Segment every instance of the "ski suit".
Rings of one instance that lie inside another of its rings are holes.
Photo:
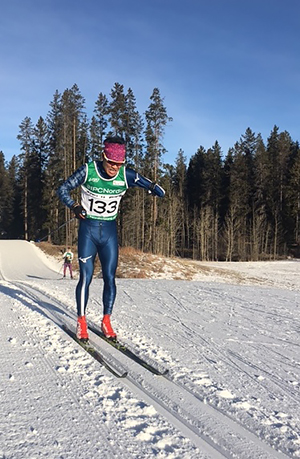
[[[86,218],[80,221],[78,237],[78,255],[80,275],[76,290],[77,316],[84,316],[86,310],[89,294],[89,287],[93,276],[95,256],[98,254],[102,269],[103,283],[103,314],[111,314],[116,296],[116,288],[115,277],[118,261],[118,239],[116,219],[120,202],[127,189],[131,187],[142,187],[157,196],[163,197],[165,192],[159,185],[155,184],[132,169],[123,165],[113,178],[109,177],[104,170],[102,161],[93,161],[82,166],[63,183],[57,191],[59,199],[70,209],[75,202],[70,196],[70,191],[81,186],[81,204],[86,211]]]

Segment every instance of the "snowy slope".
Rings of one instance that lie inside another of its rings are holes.
[[[114,365],[129,371],[128,378],[118,379],[113,376],[67,336],[60,327],[61,323],[75,324],[74,280],[62,279],[59,265],[47,257],[33,244],[23,241],[1,241],[0,245],[0,377],[1,381],[0,458],[141,458],[202,459],[235,458],[242,459],[300,457],[300,263],[296,261],[265,263],[205,264],[216,270],[216,276],[199,276],[197,281],[155,279],[151,280],[117,279],[118,293],[113,316],[113,324],[121,339],[161,368],[169,368],[169,377],[154,376],[113,349],[99,338],[91,335],[92,341]],[[100,323],[102,279],[94,279],[90,292],[88,322]],[[241,275],[242,285],[233,271]]]

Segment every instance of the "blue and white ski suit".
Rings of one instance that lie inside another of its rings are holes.
[[[79,281],[76,288],[76,295],[77,313],[79,317],[85,315],[89,294],[89,288],[93,274],[95,257],[98,254],[101,265],[104,285],[103,292],[103,314],[111,314],[116,296],[116,288],[115,277],[118,261],[118,240],[116,220],[117,214],[110,219],[104,219],[97,212],[92,215],[89,208],[85,207],[87,214],[86,218],[80,221],[78,237],[78,254],[80,273]],[[58,188],[57,193],[59,198],[67,207],[71,208],[75,202],[70,195],[71,191],[80,186],[84,189],[87,178],[87,172],[89,165],[85,164],[76,171]],[[132,169],[122,166],[126,185],[123,195],[128,187],[140,187],[150,191],[154,195],[161,197],[165,195],[164,191],[159,185],[155,184]],[[108,181],[114,180],[118,173],[112,178],[107,175],[104,169],[101,161],[94,161],[96,171],[101,180]]]

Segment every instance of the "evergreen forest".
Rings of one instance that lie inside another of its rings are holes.
[[[94,107],[93,115],[89,120],[85,110],[85,100],[76,84],[62,93],[55,92],[46,118],[40,117],[35,126],[29,116],[22,120],[19,129],[20,154],[6,163],[4,153],[0,150],[0,237],[4,239],[46,240],[54,244],[72,246],[76,244],[78,224],[71,211],[58,200],[56,190],[63,181],[85,162],[101,158],[104,139],[109,135],[120,135],[126,140],[127,164],[164,188],[167,195],[162,199],[156,198],[139,188],[129,189],[122,201],[118,219],[119,239],[120,245],[133,247],[144,252],[203,260],[251,261],[276,259],[289,256],[299,256],[300,204],[300,144],[292,140],[289,132],[283,132],[275,125],[265,141],[249,127],[224,156],[218,141],[207,150],[200,145],[188,162],[183,151],[179,149],[174,164],[164,163],[164,134],[168,124],[172,122],[158,88],[153,89],[146,112],[142,114],[138,113],[135,95],[131,89],[125,91],[123,85],[115,83],[109,95],[100,93]],[[79,200],[80,189],[73,191],[74,200]]]

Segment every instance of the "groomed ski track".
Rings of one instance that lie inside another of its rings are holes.
[[[275,450],[260,438],[251,430],[220,408],[208,404],[198,392],[198,388],[192,384],[187,384],[171,372],[168,376],[155,376],[145,369],[122,354],[91,332],[90,339],[93,346],[99,350],[107,361],[119,371],[128,371],[128,376],[121,380],[115,380],[120,386],[124,386],[131,391],[133,395],[156,409],[158,413],[162,416],[178,430],[183,437],[188,439],[201,451],[201,457],[215,459],[228,458],[282,459],[290,456]],[[3,282],[2,291],[6,294],[19,300],[22,304],[53,322],[57,327],[57,333],[61,335],[62,339],[69,340],[73,348],[79,347],[62,329],[63,324],[74,328],[76,321],[75,311],[47,292],[42,291],[40,287],[30,285],[30,279],[41,278],[57,279],[57,273],[49,269],[36,254],[36,247],[29,243],[22,241],[0,241],[1,252],[0,265],[0,278]],[[102,442],[107,442],[107,451],[110,447],[106,427],[98,423],[93,417],[87,417],[86,422],[91,422],[92,428],[97,428],[101,434]],[[19,260],[17,268],[9,262],[8,257]],[[149,363],[163,367],[163,362],[153,360]],[[118,457],[118,448],[114,447],[113,452],[114,457]],[[20,259],[19,253],[27,253],[26,259]],[[102,368],[103,373],[107,372],[106,368]]]

